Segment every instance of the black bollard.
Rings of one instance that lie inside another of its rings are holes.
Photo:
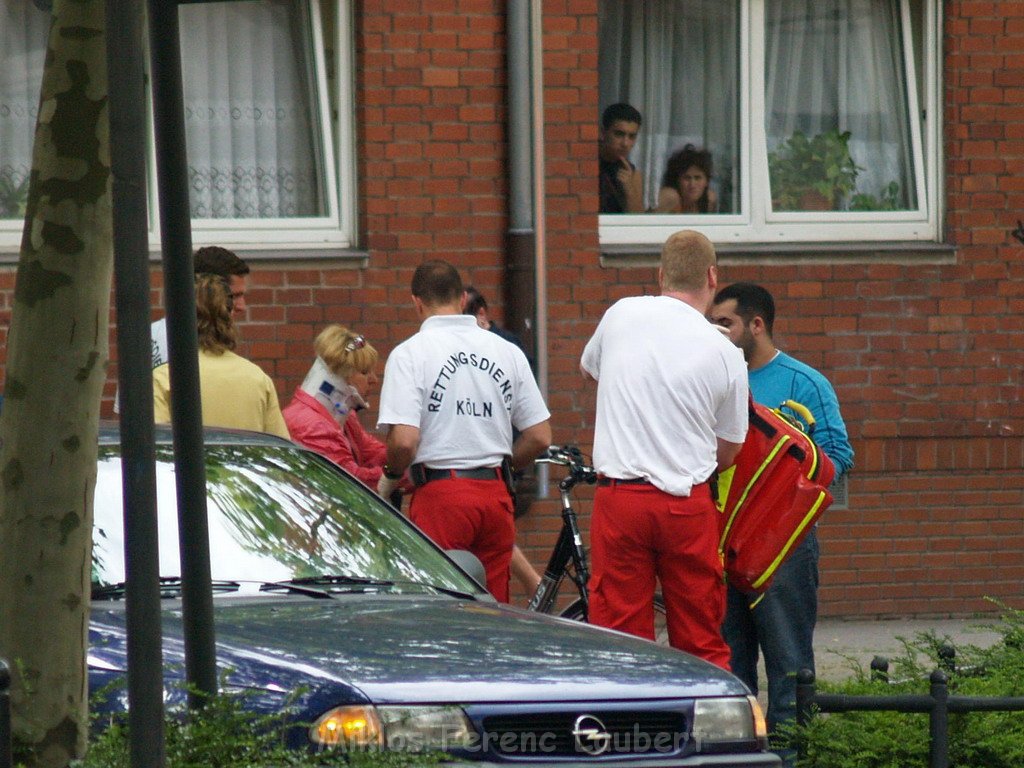
[[[933,702],[929,720],[930,732],[930,743],[929,768],[949,768],[948,741],[948,679],[946,673],[940,669],[936,669],[930,675],[930,694]]]
[[[872,660],[870,664],[871,674],[872,681],[887,683],[889,682],[889,677],[888,673],[889,667],[889,661],[887,657],[877,655]]]
[[[11,678],[9,668],[5,661],[0,658],[0,768],[13,768],[12,733],[9,691]]]

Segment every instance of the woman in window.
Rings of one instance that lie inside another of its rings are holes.
[[[261,431],[290,438],[280,409],[276,389],[272,381],[260,367],[233,352],[236,342],[236,330],[232,318],[231,288],[227,279],[220,275],[200,273],[195,280],[202,418],[204,425]],[[153,369],[155,422],[160,423],[170,422],[170,388],[168,363]]]
[[[710,186],[713,168],[711,153],[706,150],[699,150],[692,144],[688,144],[670,156],[662,180],[658,198],[657,213],[701,213],[718,212],[718,202],[716,193]]]

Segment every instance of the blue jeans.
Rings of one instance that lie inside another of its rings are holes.
[[[757,695],[758,689],[757,669],[759,650],[764,656],[768,690],[767,720],[769,732],[774,733],[778,725],[795,719],[796,673],[802,668],[814,669],[813,634],[816,622],[819,548],[816,531],[812,530],[802,543],[780,567],[764,597],[752,610],[749,606],[750,598],[732,587],[728,588],[726,616],[722,628],[724,638],[730,647],[732,671]]]

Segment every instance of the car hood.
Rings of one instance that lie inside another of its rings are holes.
[[[340,685],[377,703],[564,701],[635,699],[641,690],[645,699],[745,694],[746,688],[730,674],[693,656],[629,636],[502,605],[437,597],[345,595],[333,600],[314,600],[303,597],[218,598],[215,602],[216,634],[220,667],[231,670],[232,683],[290,691],[299,681],[307,685]],[[123,664],[124,606],[94,605],[90,662],[110,670]],[[163,619],[165,664],[180,669],[183,649],[180,601],[165,601]]]

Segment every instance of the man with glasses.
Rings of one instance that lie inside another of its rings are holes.
[[[670,644],[728,669],[730,652],[719,630],[726,606],[722,564],[718,554],[718,519],[710,480],[716,469],[731,466],[745,438],[748,424],[748,386],[742,355],[705,317],[718,284],[715,250],[706,237],[692,230],[672,234],[663,247],[659,273],[660,295],[622,298],[606,311],[582,355],[581,368],[584,376],[598,381],[593,460],[599,476],[591,523],[590,620],[594,623],[654,640],[654,582],[660,581],[665,602]]]
[[[250,268],[245,261],[228,249],[217,246],[206,246],[194,251],[194,274],[212,274],[220,276],[227,280],[230,288],[231,310],[232,317],[236,322],[245,316],[247,306],[245,300],[247,276],[250,272]],[[166,318],[161,318],[151,324],[152,352],[152,364],[154,368],[169,361],[168,352]]]
[[[194,251],[194,275],[209,274],[220,276],[229,283],[231,316],[234,321],[243,318],[247,307],[245,299],[247,275],[251,272],[247,263],[230,250],[217,246],[206,246]],[[167,324],[165,316],[151,323],[151,337],[152,369],[169,362]],[[119,413],[119,389],[115,396],[113,409],[115,414]]]
[[[408,516],[442,548],[469,550],[484,563],[488,590],[499,600],[508,603],[510,567],[515,535],[511,493],[511,472],[529,465],[551,442],[550,416],[522,350],[478,325],[475,318],[462,312],[466,297],[458,270],[444,261],[428,261],[416,268],[411,287],[413,304],[422,323],[419,332],[395,348],[386,362],[377,425],[388,427],[386,461],[377,491],[386,498],[407,469],[414,486]],[[521,431],[513,442],[513,428]]]

